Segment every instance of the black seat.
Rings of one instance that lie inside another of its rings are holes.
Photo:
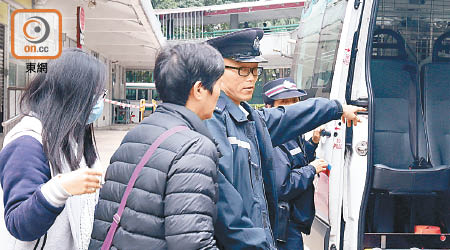
[[[441,192],[437,200],[437,207],[443,208],[438,212],[443,231],[450,234],[450,139],[450,41],[450,31],[440,36],[436,41],[433,47],[432,63],[424,65],[421,71],[424,103],[425,123],[427,129],[430,152],[430,157],[432,165],[437,169],[443,169],[442,179],[435,183],[448,191]]]
[[[437,39],[433,48],[433,62],[425,65],[422,70],[423,77],[424,97],[424,107],[426,124],[430,146],[430,156],[433,166],[440,166],[445,165],[450,166],[450,57],[446,57],[440,56],[439,52],[445,52],[450,56],[450,32],[446,32]],[[442,43],[447,39],[449,39],[448,45]]]
[[[369,206],[372,210],[368,214],[367,226],[369,232],[413,232],[415,223],[427,225],[436,225],[440,217],[447,221],[445,216],[436,216],[438,197],[446,197],[446,194],[442,195],[448,188],[450,173],[447,166],[432,166],[429,162],[429,151],[427,145],[426,131],[422,110],[420,90],[417,71],[417,64],[408,61],[404,40],[399,33],[392,30],[381,29],[374,32],[374,54],[371,64],[371,78],[374,101],[374,111],[373,162],[373,179],[369,202]],[[377,39],[376,35],[389,36],[386,40],[394,42],[386,44]],[[395,53],[383,53],[385,49],[399,50]]]
[[[373,145],[373,160],[374,164],[372,189],[386,191],[392,194],[405,194],[426,193],[446,190],[449,187],[441,184],[449,181],[450,173],[446,167],[426,168],[416,168],[417,162],[428,159],[423,116],[421,110],[419,89],[417,73],[417,65],[407,60],[404,39],[396,31],[381,29],[376,31],[373,35],[390,35],[396,42],[387,45],[374,42],[374,48],[384,48],[397,49],[398,53],[393,56],[374,56],[371,65],[371,76],[374,99],[374,111],[375,115]]]
[[[430,159],[434,169],[439,170],[442,174],[441,179],[434,180],[434,185],[440,185],[442,190],[450,190],[450,80],[450,31],[440,36],[435,42],[433,49],[432,63],[424,65],[422,69],[422,74],[424,101],[424,109],[426,125],[428,136],[430,155]],[[448,56],[441,56],[441,53]],[[447,41],[447,45],[443,43]]]

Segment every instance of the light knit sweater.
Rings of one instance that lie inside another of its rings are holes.
[[[14,250],[42,249],[49,250],[84,250],[88,248],[93,222],[95,206],[98,198],[98,193],[81,195],[75,196],[71,196],[64,190],[55,177],[52,171],[52,178],[46,183],[41,186],[42,193],[47,201],[54,206],[59,207],[66,205],[46,234],[39,239],[34,241],[21,241],[11,236],[6,228],[3,220],[0,221],[0,239],[6,239],[6,242],[2,242],[1,249]],[[4,147],[9,143],[18,138],[25,135],[32,136],[42,144],[42,124],[36,117],[26,116],[6,135],[4,142]],[[80,164],[80,168],[88,167],[83,158]],[[63,167],[63,173],[69,172],[70,168],[65,164]],[[101,169],[100,162],[96,161],[94,168]],[[4,209],[3,199],[0,200],[1,209]],[[43,245],[45,240],[45,248]]]

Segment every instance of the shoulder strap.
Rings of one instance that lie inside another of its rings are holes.
[[[117,212],[113,217],[113,221],[109,229],[108,233],[102,246],[101,250],[109,250],[112,244],[112,240],[120,222],[121,216],[125,208],[128,196],[129,196],[136,181],[140,172],[144,166],[149,160],[156,150],[167,138],[176,133],[184,130],[188,130],[189,128],[185,126],[177,126],[166,131],[158,137],[146,152],[136,167],[128,183]]]

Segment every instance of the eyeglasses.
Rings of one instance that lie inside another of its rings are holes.
[[[263,67],[257,67],[253,68],[245,67],[239,67],[225,66],[225,68],[235,69],[239,71],[238,72],[239,76],[247,76],[251,73],[250,72],[254,75],[252,76],[259,76],[261,75],[263,71]]]
[[[103,89],[102,99],[103,99],[107,96],[108,90],[107,89]]]

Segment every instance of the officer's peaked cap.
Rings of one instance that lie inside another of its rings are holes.
[[[234,60],[238,62],[255,62],[259,63],[268,61],[261,56],[260,47],[260,41],[263,37],[264,33],[262,29],[258,28],[249,28],[211,39],[206,42],[214,47],[221,53],[224,58],[229,58]]]
[[[281,78],[271,81],[267,82],[263,87],[263,98],[267,105],[270,101],[285,99],[304,96],[306,93],[304,90],[298,89],[296,84],[293,79],[288,77],[289,78]]]

